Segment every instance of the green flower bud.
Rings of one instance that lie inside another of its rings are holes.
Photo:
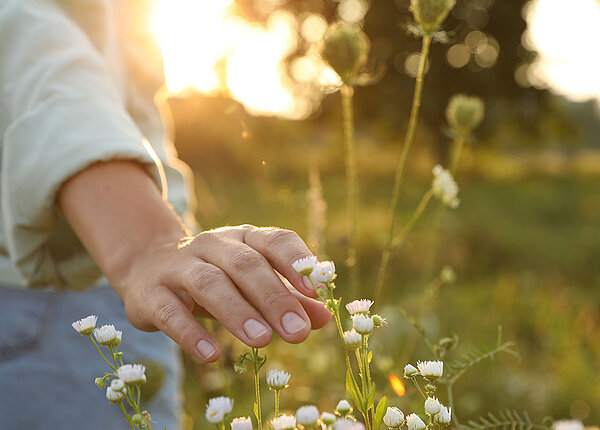
[[[446,109],[446,118],[451,127],[459,134],[468,134],[478,126],[483,119],[485,109],[483,100],[478,97],[473,97],[462,94],[459,94],[452,97]]]
[[[98,377],[97,379],[96,377],[94,382],[98,387],[103,388],[106,386],[106,382],[104,378],[102,378]]]
[[[138,426],[141,424],[142,420],[142,415],[138,413],[136,414],[135,414],[131,417],[131,421],[134,425]]]
[[[442,23],[447,17],[449,13],[454,6],[456,0],[411,0],[410,8],[417,22],[425,32],[430,33],[437,31]]]
[[[341,78],[344,83],[352,85],[358,77],[360,71],[366,64],[370,48],[370,41],[366,35],[358,26],[342,22],[338,22],[330,26],[325,33],[320,46],[320,55],[335,71]]]
[[[456,278],[456,274],[451,266],[444,266],[441,272],[440,276],[443,282],[447,283],[451,283],[455,282]]]
[[[384,321],[383,317],[380,317],[382,316],[375,314],[377,315],[373,315],[372,320],[373,318],[374,326],[376,327],[380,327],[383,325]]]

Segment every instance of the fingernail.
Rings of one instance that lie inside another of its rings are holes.
[[[200,340],[197,345],[197,349],[200,354],[204,359],[208,359],[214,355],[216,351],[216,348],[209,342],[205,340]]]
[[[310,280],[307,276],[303,276],[303,281],[305,288],[309,291],[313,291],[314,289],[314,288]]]
[[[245,321],[243,325],[243,329],[245,333],[249,338],[254,339],[258,338],[262,336],[267,333],[268,333],[269,329],[263,324],[259,321],[251,318]]]
[[[297,314],[293,312],[288,312],[282,316],[281,321],[283,327],[285,331],[289,334],[294,334],[300,331],[305,328],[307,324],[306,321]]]

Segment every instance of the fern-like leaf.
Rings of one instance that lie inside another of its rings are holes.
[[[459,426],[460,430],[535,430],[548,430],[552,429],[552,420],[546,419],[541,423],[534,423],[531,419],[526,411],[519,413],[518,411],[508,409],[495,414],[490,412],[486,415]]]

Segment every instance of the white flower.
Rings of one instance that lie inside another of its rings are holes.
[[[312,405],[307,405],[301,407],[297,409],[296,414],[296,422],[304,426],[312,426],[316,425],[318,418],[319,420],[320,413],[316,406]]]
[[[435,379],[440,378],[443,374],[443,361],[429,361],[421,362],[417,362],[417,366],[422,376],[428,379]]]
[[[443,203],[452,208],[456,208],[459,204],[458,193],[459,189],[455,181],[449,171],[445,169],[440,165],[436,165],[433,169],[434,178],[432,184],[432,189],[435,196],[442,200]]]
[[[106,397],[108,401],[116,403],[122,400],[124,396],[123,392],[119,391],[115,391],[109,386],[106,391]]]
[[[315,267],[311,275],[311,279],[315,282],[325,283],[329,282],[334,279],[336,274],[335,271],[335,266],[333,261],[325,261],[323,262],[319,262]]]
[[[253,425],[250,417],[240,417],[232,420],[231,425],[231,430],[253,430]]]
[[[340,413],[343,417],[344,416],[352,412],[353,408],[352,407],[348,401],[344,399],[339,401],[336,407],[336,411]]]
[[[310,256],[298,260],[292,263],[292,267],[300,274],[305,276],[309,276],[313,271],[318,262],[317,258],[314,256]]]
[[[97,342],[103,345],[108,346],[116,346],[120,344],[122,337],[122,332],[115,329],[114,325],[104,325],[100,327],[93,330],[94,337],[95,337]]]
[[[584,430],[584,426],[582,422],[578,420],[558,420],[553,423],[553,430]]]
[[[357,313],[368,313],[373,303],[373,301],[366,299],[361,299],[359,300],[355,300],[349,303],[345,306],[350,315],[353,315]]]
[[[387,427],[392,428],[399,428],[404,422],[404,414],[399,408],[395,407],[388,407],[386,412],[383,418],[383,422]]]
[[[441,406],[442,406],[437,398],[433,397],[428,397],[425,401],[424,408],[425,410],[428,415],[435,415],[440,412]]]
[[[269,388],[276,390],[281,390],[287,388],[289,380],[291,376],[290,374],[282,370],[270,370],[267,374],[266,378]]]
[[[365,428],[363,424],[349,419],[339,418],[334,425],[334,429],[337,430],[365,430]]]
[[[124,389],[125,385],[125,383],[120,379],[113,379],[111,383],[110,388],[114,391],[121,391]]]
[[[117,374],[118,378],[128,385],[135,384],[143,383],[146,381],[145,370],[145,366],[140,364],[127,364],[122,366],[117,369]]]
[[[426,427],[426,425],[419,416],[413,413],[407,416],[406,419],[408,430],[424,430]]]
[[[227,397],[220,396],[222,397],[211,398],[208,403],[206,407],[206,411],[205,416],[208,421],[213,424],[220,423],[224,420],[225,416],[231,412],[233,408],[233,400]]]
[[[407,364],[404,369],[404,377],[407,378],[412,377],[418,374],[419,373],[417,368],[410,364]]]
[[[374,322],[372,318],[363,314],[355,314],[352,319],[353,323],[353,327],[356,332],[363,335],[368,335],[373,331],[374,327]]]
[[[343,335],[345,346],[349,349],[356,349],[360,347],[362,342],[362,336],[357,332],[353,329],[352,330],[344,332]]]
[[[325,424],[327,426],[331,425],[335,423],[337,418],[334,414],[327,412],[323,412],[320,418],[323,424]]]
[[[271,420],[271,424],[274,430],[291,430],[295,429],[296,425],[296,418],[293,416],[283,414],[276,418]]]
[[[446,425],[451,423],[451,408],[441,405],[440,411],[434,416],[434,421],[440,424]],[[582,428],[577,430],[583,430],[583,426]]]
[[[90,335],[93,331],[95,327],[97,322],[98,316],[94,315],[91,315],[76,321],[71,324],[74,329],[78,332],[83,335]]]

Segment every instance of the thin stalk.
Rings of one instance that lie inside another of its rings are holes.
[[[452,418],[453,422],[454,420],[455,427],[459,428],[460,424],[457,417],[455,408],[454,404],[453,393],[453,382],[449,381],[447,385],[447,392],[449,407],[451,408]]]
[[[109,347],[113,361],[115,368],[115,369],[119,367],[117,363],[116,353],[115,350],[111,344]]]
[[[130,418],[125,409],[121,400],[119,403],[119,404],[122,411],[127,421],[130,426],[131,429],[134,429],[134,427],[131,422]]]
[[[415,377],[411,378],[411,379],[424,399],[427,399],[427,397],[423,391],[422,390]]]
[[[255,379],[255,394],[257,411],[256,411],[258,426],[258,430],[262,430],[262,422],[261,399],[260,390],[259,369],[257,359],[258,353],[258,349],[252,347],[253,355],[253,360]]]
[[[406,239],[406,237],[412,230],[422,215],[428,204],[430,200],[433,196],[433,190],[430,189],[425,193],[411,217],[400,233],[395,237],[392,243],[392,249],[396,247]]]
[[[275,392],[275,411],[274,415],[276,419],[279,415],[279,400],[280,390],[274,390]]]
[[[359,196],[355,140],[355,129],[353,107],[353,95],[354,91],[353,87],[347,85],[343,85],[340,92],[341,96],[343,121],[346,173],[347,205],[347,223],[349,230],[349,244],[346,263],[350,271],[350,290],[353,297],[357,295],[359,283],[359,264],[358,251],[359,229]]]
[[[451,160],[450,164],[449,171],[452,175],[454,175],[458,166],[463,146],[466,139],[465,135],[457,134],[453,140]]]
[[[416,80],[410,116],[399,162],[395,175],[390,208],[391,215],[389,222],[387,242],[383,251],[375,289],[375,297],[379,297],[382,291],[392,248],[392,244],[394,236],[394,229],[403,177],[406,163],[409,151],[415,136],[422,95],[423,82],[431,40],[431,36],[425,35],[423,39],[419,65]]]
[[[100,349],[98,345],[94,339],[93,338],[91,334],[88,336],[95,346],[97,350],[107,364],[108,364],[111,369],[116,371],[116,369],[107,359]]]

